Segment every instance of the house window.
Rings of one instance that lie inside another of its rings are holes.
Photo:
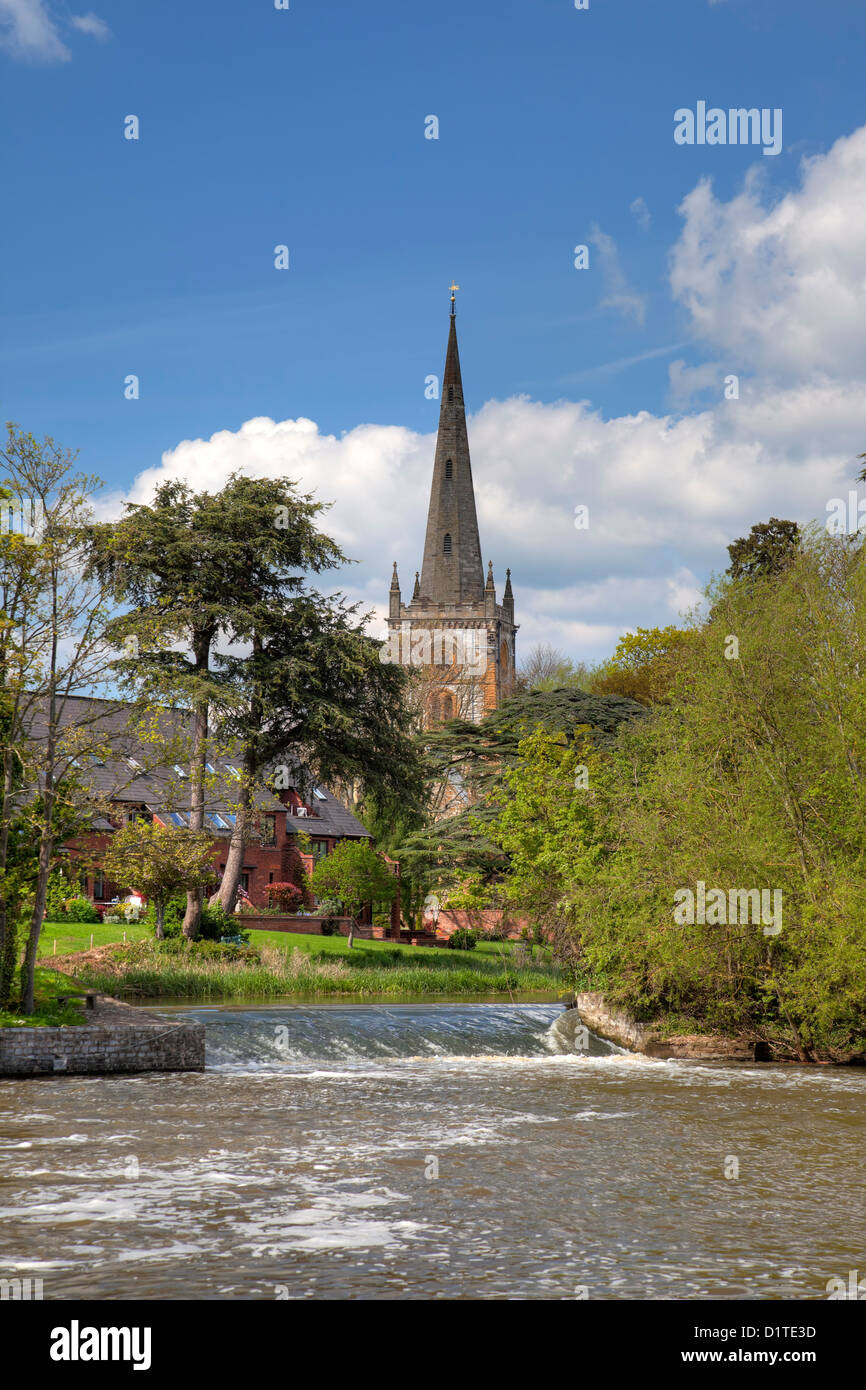
[[[316,860],[326,857],[328,853],[328,840],[313,840],[311,847],[312,854]]]
[[[240,882],[241,886],[245,892],[249,893],[249,872],[242,872],[240,876]]]
[[[452,551],[452,539],[450,533],[445,533],[443,541],[443,554],[450,555]]]
[[[105,896],[105,880],[103,872],[97,872],[94,877],[94,881],[93,896],[95,900],[103,900]]]
[[[445,473],[445,477],[449,480],[453,479],[453,462],[450,458],[446,462]]]
[[[261,841],[263,845],[275,845],[276,841],[275,817],[264,817],[261,824]]]

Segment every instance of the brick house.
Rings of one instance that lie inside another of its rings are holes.
[[[189,774],[182,762],[156,761],[159,755],[180,757],[189,717],[185,711],[170,708],[159,712],[156,736],[144,737],[135,723],[135,707],[120,701],[81,697],[65,697],[61,715],[68,751],[62,760],[95,804],[90,832],[69,840],[65,846],[71,862],[80,862],[84,892],[102,910],[118,895],[118,887],[107,880],[97,865],[114,831],[140,818],[170,826],[189,826]],[[268,884],[292,879],[292,866],[300,860],[310,875],[318,858],[328,855],[341,840],[370,840],[369,832],[328,789],[317,784],[309,770],[289,759],[280,765],[279,791],[263,783],[254,790],[255,832],[246,845],[240,883],[255,906],[268,907]],[[208,785],[205,792],[205,826],[213,835],[212,861],[218,877],[225,866],[229,842],[234,826],[240,764],[229,751],[225,757],[215,754],[207,766]],[[30,737],[40,737],[37,717]]]

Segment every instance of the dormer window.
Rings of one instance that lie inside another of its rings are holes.
[[[443,541],[443,554],[450,555],[452,551],[452,539],[450,533],[445,533]]]
[[[446,462],[445,471],[445,476],[447,480],[453,479],[453,461],[449,458]]]

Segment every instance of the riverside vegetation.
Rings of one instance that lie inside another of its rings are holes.
[[[707,613],[666,643],[630,639],[624,650],[622,692],[645,699],[648,716],[622,724],[614,744],[601,748],[589,728],[525,729],[519,756],[492,792],[487,837],[508,857],[505,897],[516,904],[531,903],[585,982],[638,1018],[671,1031],[713,1031],[767,1041],[780,1056],[837,1060],[866,1052],[866,547],[863,536],[832,536],[815,526],[804,533],[775,519],[731,547],[731,570],[708,590]],[[782,894],[781,931],[767,935],[756,921],[676,920],[677,893],[702,882],[729,890],[765,890]]]
[[[58,958],[54,965],[73,971],[78,985],[123,997],[197,999],[232,999],[294,995],[505,995],[556,992],[562,988],[563,974],[543,953],[536,959],[528,949],[483,942],[469,963],[465,952],[366,942],[355,945],[349,958],[344,940],[308,938],[301,944],[248,946],[214,942],[191,943],[177,938],[163,941],[143,940],[105,947],[88,956]]]

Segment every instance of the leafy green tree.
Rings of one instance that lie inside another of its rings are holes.
[[[338,843],[332,853],[318,861],[313,872],[313,886],[317,896],[332,896],[339,899],[353,920],[366,904],[391,904],[395,895],[397,886],[395,878],[382,860],[366,841],[343,840]],[[353,946],[353,928],[349,936],[349,947]]]
[[[112,581],[116,595],[131,607],[109,627],[116,641],[134,642],[134,654],[119,664],[132,687],[149,700],[174,700],[191,709],[190,828],[202,829],[209,790],[209,746],[237,749],[242,772],[234,789],[236,819],[218,897],[226,911],[234,908],[245,845],[255,831],[255,787],[273,769],[277,791],[295,771],[281,761],[312,763],[321,782],[338,772],[358,774],[364,784],[399,794],[409,786],[415,759],[402,702],[405,673],[381,663],[377,646],[338,595],[329,599],[308,586],[308,578],[346,562],[337,544],[316,528],[325,505],[297,492],[289,479],[253,479],[234,473],[219,493],[194,493],[182,482],[163,483],[149,506],[132,506],[124,520],[92,529],[92,567]],[[200,893],[190,892],[184,934],[194,937],[201,905]]]
[[[598,854],[583,858],[558,895],[559,911],[586,979],[643,1019],[685,1019],[695,1026],[759,1038],[806,1061],[815,1055],[843,1056],[866,1048],[866,884],[866,549],[815,527],[804,533],[796,554],[768,585],[722,579],[709,591],[711,617],[700,631],[687,677],[647,719],[624,725],[615,744],[599,752],[589,772],[589,802]],[[528,867],[523,869],[518,845],[509,843],[519,887],[542,891],[545,875],[532,879],[536,864],[556,880],[556,860],[546,843],[534,844],[536,823],[553,825],[562,788],[551,776],[548,807],[536,806],[527,821]],[[688,892],[696,903],[699,883],[718,894],[704,920],[674,914]],[[568,836],[554,832],[564,849]]]
[[[730,562],[727,572],[733,579],[751,579],[768,577],[782,572],[792,560],[799,546],[801,533],[797,523],[772,517],[768,522],[753,525],[748,537],[737,539],[728,546]]]
[[[597,694],[616,694],[649,706],[669,700],[676,679],[688,668],[690,657],[696,646],[693,630],[671,627],[647,629],[640,628],[621,637],[612,658],[593,672],[590,689]]]
[[[39,937],[45,914],[49,879],[64,834],[83,813],[75,794],[78,782],[73,770],[82,757],[99,752],[101,743],[92,711],[70,717],[67,697],[98,686],[107,676],[111,653],[104,636],[108,597],[99,579],[86,574],[83,535],[92,518],[92,497],[101,485],[99,479],[73,471],[76,455],[47,436],[42,442],[10,423],[4,448],[0,452],[7,476],[2,490],[20,513],[39,517],[31,536],[4,536],[0,545],[0,589],[4,606],[0,626],[0,665],[3,681],[0,716],[3,762],[2,792],[0,796],[0,961],[0,994],[9,992],[9,965],[17,949],[17,910],[24,884],[8,874],[13,824],[23,818],[36,854],[35,873],[27,897],[29,920],[21,972],[21,1011],[28,1014],[34,1009],[34,976]]]
[[[105,874],[120,886],[144,895],[155,905],[156,937],[163,939],[166,906],[178,892],[206,888],[215,877],[212,860],[213,844],[210,834],[190,829],[165,827],[159,823],[137,820],[114,832],[103,859]]]
[[[507,700],[478,723],[456,720],[425,734],[429,784],[449,784],[457,810],[409,832],[394,850],[403,870],[438,893],[460,888],[473,879],[484,885],[491,906],[499,905],[498,887],[508,869],[508,855],[489,830],[498,813],[497,795],[507,784],[507,773],[521,762],[521,741],[534,729],[541,728],[570,744],[587,738],[593,747],[609,747],[622,723],[646,716],[646,710],[639,702],[617,695],[590,694],[576,687],[526,691]]]

